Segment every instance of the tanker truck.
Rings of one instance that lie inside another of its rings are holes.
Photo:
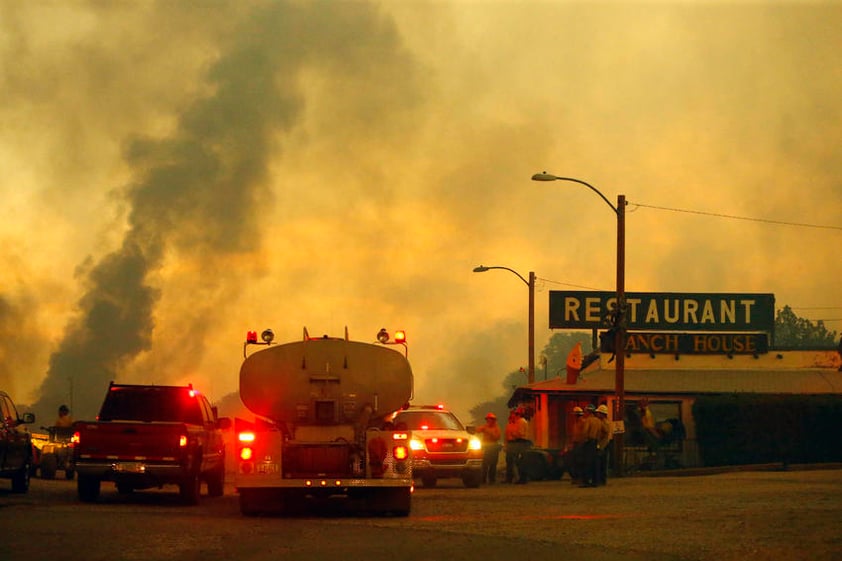
[[[306,509],[335,508],[369,514],[405,516],[409,515],[413,485],[412,463],[408,431],[394,429],[387,418],[407,405],[413,394],[413,376],[407,357],[405,339],[381,329],[376,343],[350,341],[346,327],[344,338],[324,336],[310,337],[305,327],[303,340],[276,344],[271,330],[264,330],[258,342],[256,332],[250,330],[244,347],[239,386],[241,400],[255,420],[239,419],[235,422],[237,467],[235,481],[241,512],[248,516],[264,513],[293,513]],[[265,345],[264,349],[252,350],[251,345]],[[391,345],[403,345],[403,352]]]

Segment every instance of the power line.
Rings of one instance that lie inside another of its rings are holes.
[[[538,277],[536,277],[536,280],[540,280],[547,283],[555,284],[559,285],[585,289],[589,290],[602,291],[606,291],[606,289],[597,288],[583,285],[575,284],[559,281],[552,280]]]
[[[681,209],[630,202],[629,204],[639,207],[675,212],[711,216],[716,217],[757,222],[782,225],[835,230],[842,231],[842,226],[835,226],[800,223],[773,220],[767,219],[730,215],[719,213],[708,212],[685,209]]]

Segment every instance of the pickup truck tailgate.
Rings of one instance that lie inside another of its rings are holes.
[[[129,460],[153,460],[174,461],[182,458],[185,452],[189,434],[185,423],[163,422],[110,421],[103,423],[80,423],[76,426],[79,433],[79,442],[77,446],[77,459],[83,462],[89,459]]]

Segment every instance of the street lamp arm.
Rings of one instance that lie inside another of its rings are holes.
[[[509,271],[516,275],[529,287],[530,283],[518,272],[508,267],[502,266],[490,266],[486,267],[481,265],[473,269],[473,272],[479,273],[494,269],[501,269]]]
[[[577,183],[586,186],[602,198],[616,214],[619,214],[618,208],[613,204],[596,188],[590,184],[582,180],[576,178],[555,176],[546,172],[537,173],[532,176],[532,180],[537,181],[567,181]]]
[[[529,271],[529,281],[513,269],[503,266],[485,266],[481,265],[474,268],[473,272],[479,273],[494,269],[499,269],[506,270],[516,275],[522,281],[527,285],[529,298],[528,303],[528,384],[534,383],[535,360],[534,343],[534,326],[535,322],[534,317],[534,304],[535,282],[536,277],[534,271]]]

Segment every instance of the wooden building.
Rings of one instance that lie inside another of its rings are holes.
[[[624,389],[625,420],[615,423],[615,430],[623,431],[624,449],[623,465],[627,471],[657,467],[699,467],[701,462],[696,443],[696,431],[692,410],[695,399],[701,395],[743,393],[778,394],[825,394],[842,396],[842,359],[839,351],[769,351],[764,353],[718,353],[698,354],[627,352],[625,360]],[[615,371],[611,353],[602,353],[576,375],[537,382],[516,388],[509,403],[529,411],[534,446],[555,454],[569,446],[574,406],[607,403],[609,411],[615,411]],[[647,406],[663,439],[655,446],[641,421],[641,406]]]

